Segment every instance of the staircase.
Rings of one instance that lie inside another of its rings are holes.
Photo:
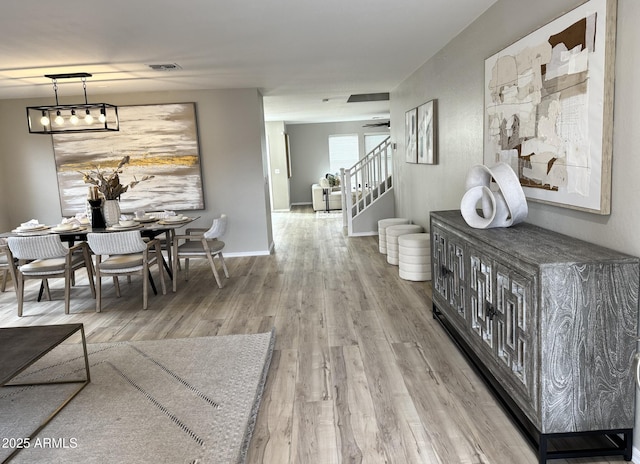
[[[378,220],[394,216],[395,209],[392,179],[392,152],[390,138],[387,138],[353,166],[348,169],[341,169],[341,173],[343,223],[347,230],[349,236],[368,235],[375,235],[378,231]]]

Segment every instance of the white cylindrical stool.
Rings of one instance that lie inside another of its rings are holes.
[[[398,237],[399,261],[399,277],[405,280],[418,281],[424,281],[431,280],[432,273],[431,262],[430,233],[418,233],[416,234],[406,234]]]
[[[422,226],[415,224],[402,224],[400,225],[388,226],[386,229],[387,251],[387,262],[394,265],[398,265],[398,237],[403,235],[420,233],[424,230]]]
[[[389,218],[385,219],[378,220],[379,251],[383,254],[387,254],[386,239],[386,228],[394,225],[409,224],[411,220],[404,218]]]

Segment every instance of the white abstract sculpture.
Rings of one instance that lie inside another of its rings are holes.
[[[465,186],[466,192],[461,201],[461,214],[470,227],[482,229],[500,227],[508,227],[525,220],[528,213],[528,208],[525,196],[517,176],[511,167],[505,163],[500,163],[490,168],[483,165],[473,166],[468,173]],[[490,188],[492,178],[499,190],[495,191]],[[477,213],[477,206],[480,201],[481,205],[482,215]]]

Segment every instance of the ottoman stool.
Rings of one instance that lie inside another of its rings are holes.
[[[390,226],[404,224],[409,224],[411,220],[403,218],[389,218],[385,219],[378,220],[379,252],[385,255],[387,251],[386,244],[386,228]]]
[[[431,280],[432,271],[431,264],[430,233],[418,233],[416,234],[406,234],[398,237],[399,261],[399,277],[405,280],[416,281],[424,281]]]
[[[402,235],[420,233],[424,231],[422,226],[415,224],[402,224],[398,225],[389,226],[386,228],[387,254],[387,262],[394,265],[398,265],[398,237]]]

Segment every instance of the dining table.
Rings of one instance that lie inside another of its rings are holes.
[[[199,219],[201,216],[186,216],[182,215],[168,216],[158,213],[158,215],[150,214],[140,219],[133,219],[133,225],[123,225],[117,224],[102,228],[93,228],[90,223],[69,219],[56,225],[40,224],[36,221],[30,221],[8,232],[0,233],[0,238],[14,236],[28,236],[50,234],[58,234],[63,242],[68,243],[71,247],[76,242],[85,241],[88,233],[109,233],[134,230],[139,230],[143,238],[153,239],[163,234],[165,235],[167,255],[167,260],[162,256],[162,263],[170,278],[173,279],[172,266],[172,254],[171,249],[175,230],[183,227]],[[42,287],[37,300],[41,300],[42,292]],[[155,286],[151,280],[152,287],[155,293]]]

